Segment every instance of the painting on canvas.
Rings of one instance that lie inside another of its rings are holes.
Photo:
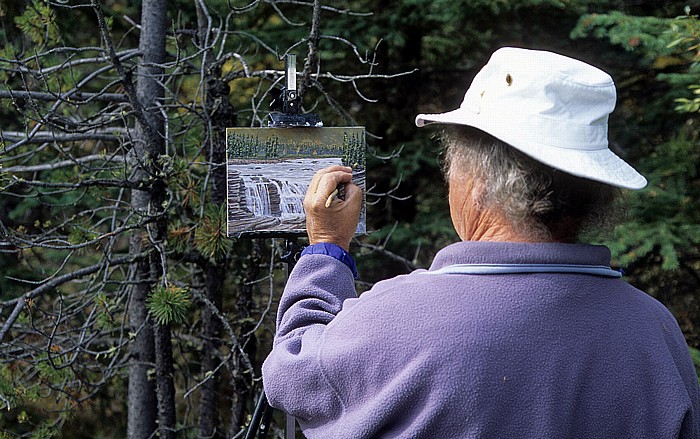
[[[365,190],[365,132],[363,127],[311,127],[271,128],[228,128],[226,132],[227,150],[227,235],[233,237],[262,235],[267,236],[289,236],[306,234],[305,217],[302,202],[309,184],[316,171],[332,165],[353,166],[353,182]],[[364,201],[356,234],[366,233],[366,210]]]

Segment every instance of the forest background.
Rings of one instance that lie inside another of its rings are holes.
[[[700,251],[699,111],[700,107],[700,28],[697,17],[700,1],[510,0],[367,0],[322,2],[318,0],[191,1],[5,0],[0,4],[0,404],[0,438],[163,437],[241,437],[260,389],[260,365],[270,347],[277,301],[285,280],[284,239],[229,239],[225,229],[225,127],[265,125],[271,89],[282,86],[284,53],[297,53],[304,110],[319,113],[326,126],[362,125],[367,128],[368,235],[355,240],[352,250],[361,272],[360,292],[381,279],[428,265],[439,248],[458,239],[450,224],[435,130],[414,128],[415,114],[456,108],[473,76],[498,46],[516,46],[556,51],[597,65],[611,74],[618,85],[618,106],[610,121],[611,149],[636,166],[649,180],[648,188],[628,195],[628,210],[612,236],[591,238],[610,247],[627,280],[663,302],[676,316],[696,363],[700,365]],[[270,435],[281,436],[279,414]]]

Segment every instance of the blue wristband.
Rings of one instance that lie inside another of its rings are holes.
[[[325,243],[317,243],[304,248],[300,256],[311,254],[320,254],[330,256],[338,260],[348,266],[356,279],[359,277],[357,270],[355,261],[350,254],[337,244]]]

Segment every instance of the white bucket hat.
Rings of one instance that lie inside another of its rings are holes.
[[[489,61],[476,76],[466,93],[460,108],[441,114],[419,114],[414,121],[419,128],[428,123],[468,125],[479,129],[505,142],[538,161],[573,175],[629,189],[642,189],[647,183],[645,178],[608,148],[608,117],[615,107],[616,91],[612,78],[601,70],[583,62],[550,52],[506,47],[495,51]]]

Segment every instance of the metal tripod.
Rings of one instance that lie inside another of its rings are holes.
[[[265,394],[264,389],[261,389],[253,414],[244,439],[265,439],[269,432],[269,428],[274,409],[270,406]],[[298,244],[296,237],[289,237],[285,239],[285,252],[280,259],[287,264],[287,281],[293,268],[300,256],[302,249]],[[286,414],[285,439],[295,439],[296,422],[293,416]]]

